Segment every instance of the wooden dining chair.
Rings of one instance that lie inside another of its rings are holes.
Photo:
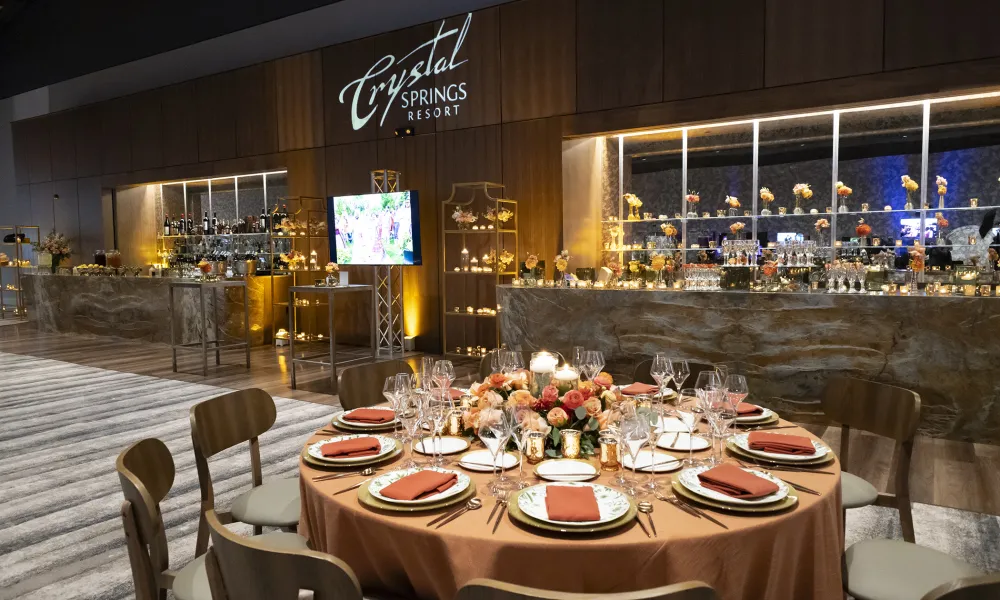
[[[909,470],[914,438],[919,421],[921,402],[918,393],[897,386],[854,378],[834,377],[828,381],[821,403],[824,412],[828,417],[841,424],[841,491],[844,510],[870,505],[896,508],[899,512],[903,538],[907,542],[915,542],[909,488]],[[890,474],[890,492],[879,493],[871,483],[849,472],[850,434],[852,428],[858,429],[893,439],[895,443],[893,462],[895,466]]]
[[[921,600],[979,600],[1000,598],[1000,573],[979,577],[960,579],[946,583],[926,594]]]
[[[570,593],[545,590],[506,583],[490,579],[474,579],[463,586],[456,594],[455,600],[583,600],[599,598],[603,600],[719,600],[719,597],[712,587],[699,581],[685,582],[641,591],[597,594],[591,593]]]
[[[345,562],[330,555],[302,548],[277,548],[263,544],[255,539],[236,535],[225,527],[215,511],[209,510],[205,516],[211,532],[212,545],[206,556],[206,569],[213,600],[296,600],[301,590],[312,591],[314,600],[363,600],[362,592],[355,574]]]
[[[985,575],[977,568],[961,560],[936,550],[900,540],[876,539],[854,543],[844,554],[845,589],[856,600],[897,600],[901,599],[928,600],[983,600],[1000,598],[1000,575]]]
[[[196,544],[196,556],[201,556],[206,551],[209,533],[204,517],[206,511],[215,509],[213,483],[207,460],[220,452],[244,442],[249,442],[252,485],[251,489],[237,497],[228,512],[219,512],[219,518],[228,524],[235,521],[253,525],[255,534],[261,534],[263,526],[289,528],[298,524],[300,509],[299,483],[297,479],[277,479],[264,483],[262,479],[261,462],[258,437],[272,426],[276,419],[276,407],[270,395],[263,390],[252,388],[231,392],[194,405],[190,411],[191,433],[201,495],[201,513]]]
[[[652,359],[647,359],[638,363],[633,372],[633,381],[644,383],[651,385],[655,385],[655,381],[650,374]],[[697,375],[703,371],[709,371],[715,369],[712,364],[688,361],[690,374],[684,382],[692,387],[697,379]],[[668,387],[677,391],[675,382],[671,381]]]
[[[401,360],[390,360],[348,367],[342,370],[340,374],[338,393],[340,404],[344,410],[352,410],[356,408],[375,405],[386,401],[382,393],[385,379],[398,373],[412,374],[413,370],[409,364]]]
[[[116,467],[125,498],[121,510],[131,571],[137,600],[165,600],[169,589],[177,600],[213,600],[205,567],[205,556],[201,555],[177,570],[170,570],[165,528],[160,505],[172,486],[175,474],[175,466],[168,448],[161,440],[153,438],[139,441],[125,449],[117,458]],[[306,540],[297,534],[277,532],[259,536],[258,543],[285,548],[306,548]]]

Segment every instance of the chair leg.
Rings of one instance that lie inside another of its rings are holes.
[[[915,543],[915,534],[914,530],[911,504],[908,498],[902,498],[898,506],[901,527],[903,538],[905,542]]]
[[[195,556],[196,558],[204,554],[207,550],[209,535],[208,525],[203,512],[202,512],[199,518],[198,532],[197,534]]]
[[[254,535],[259,535],[263,534],[263,530],[262,526],[256,525],[253,527]]]

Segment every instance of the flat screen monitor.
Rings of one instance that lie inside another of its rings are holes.
[[[804,241],[804,234],[798,233],[779,232],[777,235],[777,243],[784,243],[800,241]]]
[[[421,252],[418,195],[416,191],[397,192],[328,197],[328,228],[330,239],[331,259],[341,265],[422,265]]]
[[[900,238],[920,239],[920,218],[904,218],[900,220]],[[935,239],[937,232],[937,222],[933,219],[926,219],[924,226],[924,234],[923,239]]]

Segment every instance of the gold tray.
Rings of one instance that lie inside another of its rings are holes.
[[[333,464],[320,461],[310,456],[304,447],[301,453],[302,460],[312,467],[324,469],[338,469],[355,470],[356,467],[360,467],[370,466],[390,461],[399,456],[403,450],[401,444],[397,443],[396,449],[387,455],[375,458],[372,460],[347,464]]]
[[[775,513],[791,509],[798,504],[798,497],[791,494],[776,502],[760,505],[739,505],[729,504],[704,497],[690,491],[677,481],[672,481],[672,488],[674,493],[694,503],[729,512],[750,513]]]
[[[395,512],[424,512],[443,508],[465,502],[476,495],[476,485],[474,481],[470,481],[469,487],[461,493],[438,502],[418,505],[404,505],[385,502],[373,496],[368,490],[370,482],[363,484],[358,490],[358,498],[360,503],[371,508]]]
[[[828,464],[834,460],[834,454],[831,448],[825,456],[814,459],[806,460],[783,460],[760,456],[745,451],[730,440],[726,440],[726,447],[730,453],[749,460],[770,464],[790,466],[802,466],[806,467],[821,466]]]
[[[518,502],[522,489],[509,498],[508,505],[508,512],[511,519],[525,525],[543,530],[564,533],[582,534],[606,531],[622,527],[634,520],[638,510],[634,500],[629,498],[630,508],[624,515],[612,521],[598,525],[582,526],[570,526],[558,525],[537,520],[525,514],[519,509]]]

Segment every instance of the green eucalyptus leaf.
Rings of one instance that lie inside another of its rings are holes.
[[[578,406],[574,411],[574,416],[579,420],[585,419],[587,415],[586,410],[583,406]]]

